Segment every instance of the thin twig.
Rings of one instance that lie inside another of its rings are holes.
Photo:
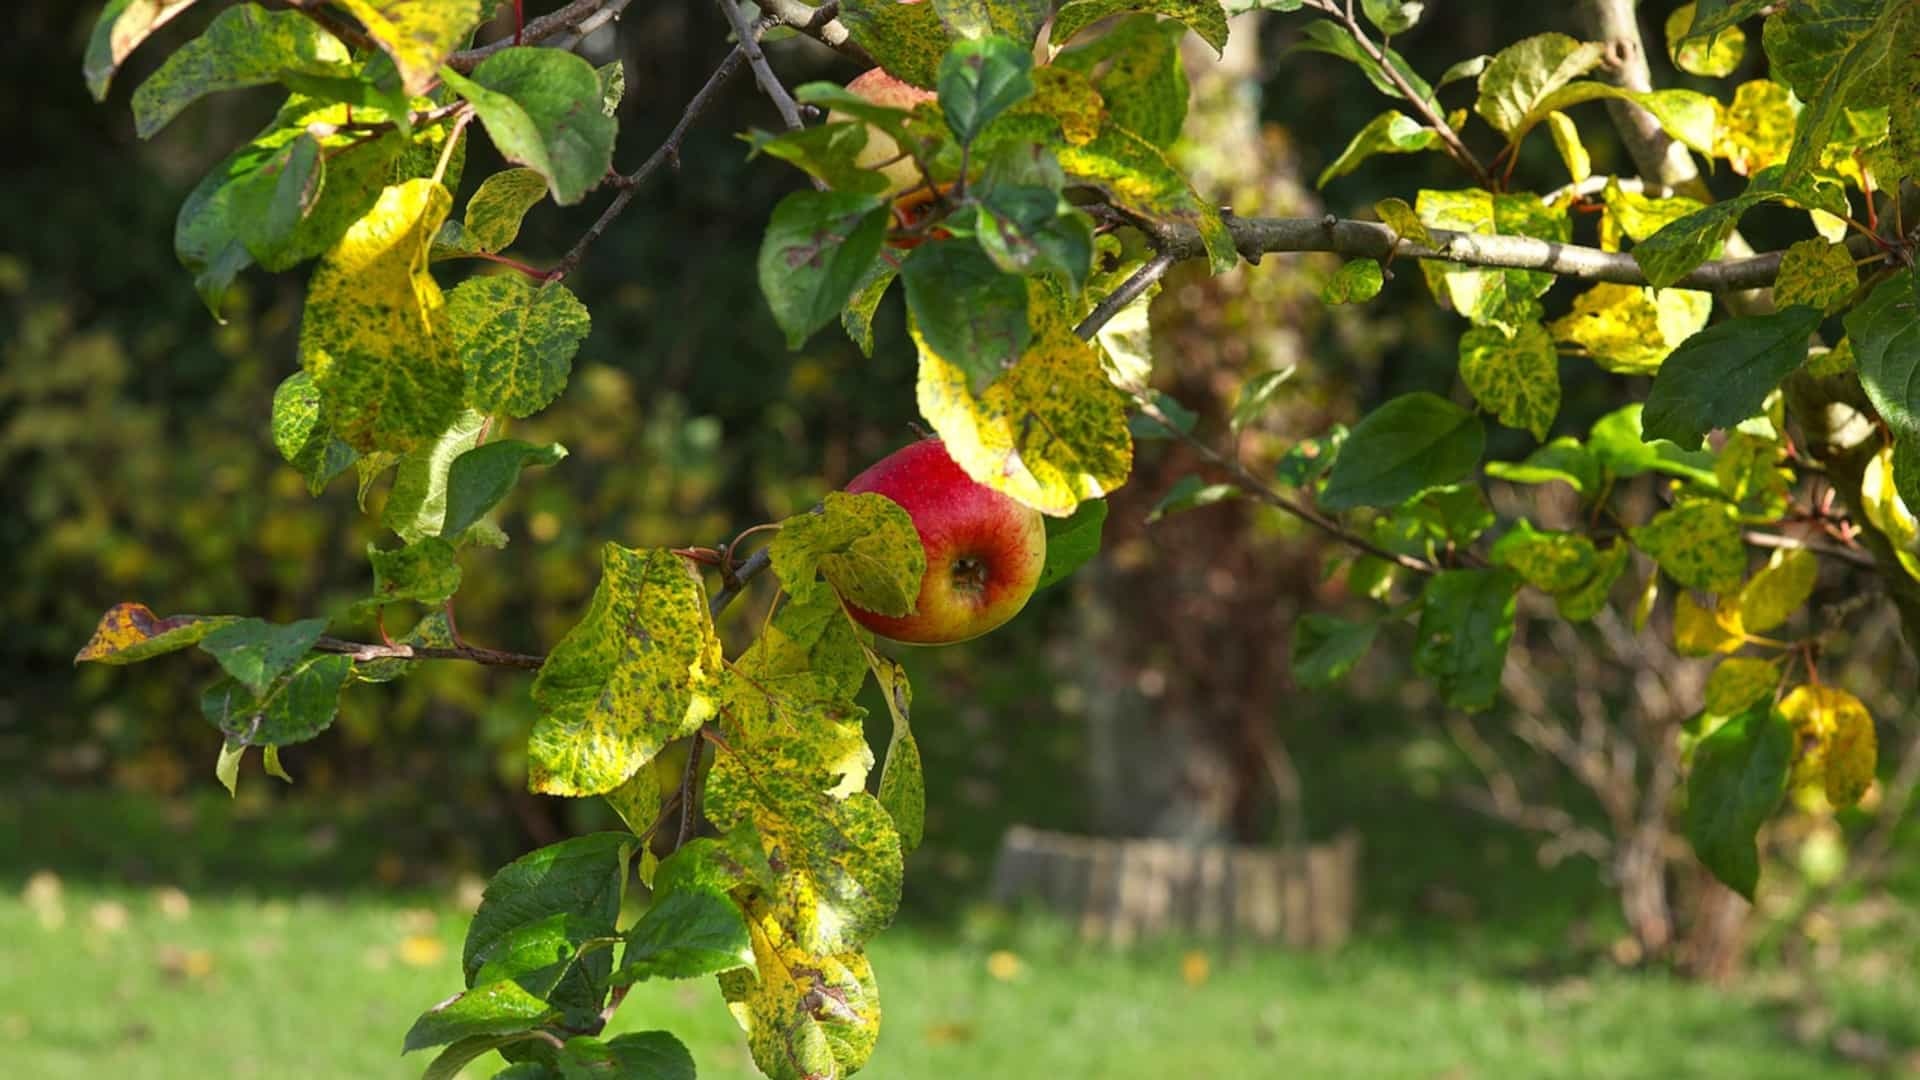
[[[1152,287],[1177,261],[1174,255],[1162,251],[1127,278],[1075,327],[1075,333],[1084,340],[1091,340],[1099,330]]]
[[[532,45],[575,28],[611,3],[618,3],[622,7],[627,6],[617,0],[575,0],[558,10],[526,23],[517,38],[510,36],[485,45],[455,53],[447,60],[447,65],[462,73],[468,73],[483,60],[505,49],[517,45]]]
[[[734,0],[715,0],[730,23],[761,90],[773,103],[788,130],[799,130],[803,125],[797,104],[772,69],[759,45],[759,37],[763,31],[754,25]]]
[[[312,647],[319,652],[347,655],[360,662],[383,659],[416,660],[444,659],[469,661],[489,666],[536,670],[545,662],[546,656],[510,652],[470,645],[452,647],[420,646],[397,643],[391,645],[355,642],[323,635]]]
[[[1746,543],[1762,548],[1788,550],[1803,549],[1820,556],[1836,559],[1862,568],[1878,569],[1878,565],[1870,554],[1862,550],[1756,530],[1747,530],[1743,537]]]
[[[1470,173],[1481,187],[1491,189],[1495,187],[1495,181],[1486,168],[1465,144],[1437,107],[1434,96],[1423,97],[1416,93],[1399,70],[1388,60],[1385,49],[1374,44],[1356,17],[1351,2],[1341,7],[1328,0],[1317,0],[1316,7],[1342,24],[1348,34],[1427,126],[1435,131],[1449,156]]]
[[[735,569],[723,583],[722,589],[714,594],[710,602],[710,614],[716,618],[739,594],[747,583],[771,566],[770,548],[761,548]]]

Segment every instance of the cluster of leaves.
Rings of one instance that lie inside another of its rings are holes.
[[[1603,47],[1548,33],[1458,65],[1431,85],[1347,16],[1308,23],[1304,47],[1342,57],[1417,113],[1383,112],[1325,172],[1325,184],[1378,154],[1448,150],[1476,116],[1503,144],[1482,186],[1383,201],[1376,212],[1406,243],[1435,253],[1435,232],[1571,242],[1576,210],[1593,212],[1601,248],[1629,251],[1650,285],[1594,284],[1549,320],[1553,274],[1436,257],[1420,264],[1434,297],[1464,317],[1459,375],[1478,412],[1430,392],[1405,395],[1285,456],[1274,477],[1361,547],[1347,582],[1388,605],[1370,622],[1307,618],[1295,636],[1295,675],[1314,686],[1349,672],[1388,621],[1413,623],[1415,663],[1455,708],[1491,706],[1523,587],[1549,595],[1567,620],[1593,618],[1640,553],[1651,563],[1636,609],[1643,623],[1667,581],[1682,650],[1721,657],[1702,713],[1690,725],[1689,835],[1714,872],[1750,895],[1759,873],[1754,835],[1792,787],[1831,807],[1860,799],[1875,774],[1873,722],[1857,699],[1816,679],[1819,636],[1777,637],[1814,595],[1819,567],[1794,541],[1752,570],[1748,532],[1802,523],[1861,534],[1907,590],[1920,580],[1920,400],[1920,295],[1907,238],[1879,236],[1874,195],[1920,173],[1916,0],[1737,0],[1683,9],[1669,28],[1669,53],[1687,71],[1722,78],[1740,62],[1741,20],[1770,7],[1761,37],[1774,78],[1741,85],[1725,103],[1695,91],[1630,92],[1594,78]],[[622,76],[556,48],[509,47],[459,56],[490,5],[476,0],[335,0],[288,9],[229,6],[134,93],[135,126],[151,135],[205,93],[274,84],[287,96],[268,128],[217,166],[180,209],[175,249],[215,315],[238,273],[312,261],[296,371],[275,395],[273,442],[316,493],[349,469],[396,544],[370,549],[369,611],[416,604],[427,613],[401,641],[360,648],[325,636],[334,615],[290,624],[113,608],[79,659],[123,664],[197,646],[225,672],[202,696],[230,787],[250,746],[283,778],[280,748],[324,731],[348,685],[400,678],[420,655],[480,656],[453,629],[462,548],[508,541],[489,516],[527,467],[557,465],[566,451],[500,437],[561,393],[590,320],[563,283],[506,255],[533,205],[580,202],[610,173]],[[926,566],[911,520],[884,497],[833,496],[782,526],[767,555],[785,597],[750,648],[728,660],[714,629],[714,613],[737,588],[731,553],[605,545],[600,583],[584,616],[537,665],[528,773],[535,792],[607,799],[632,829],[542,848],[496,876],[466,942],[464,991],[419,1018],[407,1048],[444,1046],[431,1077],[498,1050],[514,1076],[685,1076],[692,1065],[670,1034],[598,1037],[632,982],[713,975],[769,1077],[837,1077],[864,1065],[878,1036],[879,1000],[864,946],[893,916],[925,809],[907,682],[845,609],[910,614]],[[1168,156],[1187,110],[1178,40],[1189,31],[1222,48],[1226,15],[1217,0],[1067,0],[1038,51],[1046,0],[844,0],[838,13],[857,44],[926,99],[898,109],[823,83],[798,88],[828,122],[748,141],[815,180],[774,210],[757,265],[774,318],[795,346],[835,319],[866,350],[875,309],[898,277],[919,357],[918,408],[968,475],[1052,517],[1048,583],[1097,549],[1104,495],[1128,479],[1136,437],[1190,434],[1194,416],[1152,389],[1143,295],[1083,327],[1173,234],[1191,233],[1216,271],[1238,261],[1233,233]],[[1569,110],[1620,98],[1644,107],[1674,140],[1748,178],[1742,195],[1713,204],[1595,175]],[[1745,211],[1772,202],[1805,212],[1809,237],[1782,254],[1773,310],[1713,322],[1713,296],[1675,286],[1722,251]],[[1645,402],[1556,438],[1563,351],[1654,382]],[[85,72],[97,96],[132,49],[194,0],[112,0],[89,46]],[[1498,522],[1484,480],[1570,488],[1578,514]],[[1521,143],[1544,126],[1574,182],[1549,196],[1511,190]],[[468,131],[482,131],[515,167],[480,183],[453,222]],[[871,672],[893,718],[879,777],[855,697]],[[1487,462],[1482,411],[1544,444],[1520,462]],[[1365,302],[1386,278],[1378,262],[1357,259],[1328,284],[1330,302]],[[1644,521],[1627,521],[1622,481],[1657,476],[1666,504]],[[1386,38],[1414,25],[1421,4],[1366,2],[1362,12]],[[1235,433],[1276,396],[1285,375],[1250,380],[1234,413]],[[1158,513],[1208,505],[1245,489],[1191,480]],[[1844,523],[1808,491],[1814,462],[1863,519]],[[434,268],[455,261],[506,265],[443,290]],[[651,891],[645,913],[623,926],[623,898],[633,874]],[[1442,106],[1442,90],[1472,81],[1472,111]],[[651,843],[670,820],[682,834],[662,861]],[[717,835],[687,839],[695,798]],[[1831,349],[1808,347],[1835,315],[1844,334]],[[701,565],[719,565],[726,591],[709,597]],[[903,191],[887,169],[904,161],[915,177]]]
[[[1635,626],[1644,627],[1665,581],[1676,588],[1671,625],[1682,653],[1720,656],[1702,709],[1681,735],[1692,760],[1685,827],[1704,863],[1749,897],[1759,877],[1754,836],[1792,787],[1811,808],[1848,807],[1868,789],[1876,764],[1873,722],[1857,697],[1817,681],[1820,627],[1792,640],[1771,638],[1810,602],[1819,576],[1816,555],[1775,532],[1758,538],[1788,544],[1750,572],[1749,533],[1816,524],[1845,540],[1853,534],[1820,488],[1839,486],[1868,533],[1883,538],[1897,589],[1918,569],[1909,506],[1920,493],[1920,466],[1906,465],[1914,432],[1913,376],[1920,359],[1911,237],[1883,237],[1854,217],[1876,215],[1875,196],[1920,173],[1915,57],[1895,44],[1920,36],[1920,4],[1798,0],[1785,4],[1687,4],[1668,21],[1668,53],[1684,71],[1715,78],[1731,74],[1745,49],[1739,20],[1771,6],[1762,37],[1773,78],[1743,83],[1727,104],[1688,90],[1635,93],[1587,77],[1602,64],[1603,45],[1547,33],[1457,66],[1434,87],[1403,71],[1426,108],[1443,113],[1437,93],[1454,80],[1476,80],[1472,113],[1500,135],[1509,165],[1529,131],[1546,125],[1572,182],[1547,196],[1495,187],[1419,192],[1413,204],[1387,199],[1376,211],[1405,241],[1432,246],[1432,230],[1570,242],[1578,211],[1595,214],[1598,246],[1616,252],[1627,244],[1650,286],[1597,283],[1574,295],[1564,316],[1546,318],[1549,273],[1422,262],[1433,295],[1469,321],[1459,341],[1459,377],[1482,411],[1544,444],[1519,462],[1483,461],[1486,434],[1476,413],[1427,393],[1387,401],[1352,428],[1300,446],[1279,477],[1340,512],[1387,552],[1415,557],[1432,571],[1411,599],[1380,617],[1415,621],[1415,664],[1456,708],[1491,707],[1522,587],[1551,595],[1561,618],[1582,622],[1601,610],[1639,552],[1655,566],[1636,593]],[[1596,177],[1566,108],[1621,97],[1643,106],[1672,139],[1748,178],[1744,193],[1710,205],[1685,195],[1649,196],[1617,177]],[[1710,325],[1715,296],[1674,285],[1724,251],[1744,212],[1768,202],[1805,210],[1809,235],[1782,254],[1770,311],[1735,305],[1732,317]],[[1553,433],[1560,406],[1559,366],[1564,355],[1587,358],[1606,372],[1654,377],[1646,401],[1598,420],[1585,439]],[[1313,615],[1293,643],[1295,676],[1314,686],[1344,676],[1371,646],[1380,620],[1354,623]],[[1440,131],[1394,109],[1371,121],[1320,178],[1323,185],[1375,154],[1440,150]],[[1482,477],[1517,485],[1565,484],[1581,511],[1552,529],[1526,519],[1498,523],[1484,498]],[[1850,396],[1861,419],[1869,400],[1885,430],[1863,429],[1845,447],[1810,434],[1796,446],[1788,425]],[[1379,61],[1336,42],[1332,22],[1309,26],[1309,45],[1354,60],[1384,92],[1400,97],[1380,65],[1404,65],[1389,49]],[[1623,521],[1620,482],[1645,473],[1660,478],[1664,505],[1642,522]],[[1388,600],[1402,567],[1365,554],[1347,572],[1359,591]],[[1863,283],[1860,254],[1886,266]],[[1832,348],[1817,345],[1822,330],[1843,334]],[[1470,116],[1461,108],[1447,122],[1459,130]]]

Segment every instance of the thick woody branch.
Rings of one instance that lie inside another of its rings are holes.
[[[1608,100],[1607,108],[1638,171],[1648,182],[1705,201],[1711,201],[1696,164],[1685,147],[1667,135],[1651,112],[1632,101]],[[1613,83],[1629,91],[1644,92],[1652,90],[1651,75],[1637,19],[1635,0],[1584,0],[1580,5],[1581,20],[1589,37],[1607,47],[1606,74]]]

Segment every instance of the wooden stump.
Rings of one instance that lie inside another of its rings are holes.
[[[1244,938],[1304,949],[1337,946],[1349,936],[1355,919],[1360,839],[1345,832],[1331,843],[1294,851],[1248,846],[1191,846],[1165,840],[1081,836],[1015,826],[1003,838],[992,881],[992,899],[1002,905],[1036,904],[1075,922],[1083,939],[1125,945],[1147,938],[1174,934],[1207,938]]]

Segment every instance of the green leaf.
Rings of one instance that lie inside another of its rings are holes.
[[[1229,31],[1226,14],[1218,0],[1064,0],[1059,5],[1050,34],[1050,41],[1056,45],[1068,42],[1083,29],[1108,16],[1122,12],[1142,12],[1169,17],[1184,23],[1219,53],[1223,53]]]
[[[1561,395],[1557,351],[1549,331],[1538,322],[1525,322],[1513,333],[1494,325],[1471,327],[1459,341],[1460,376],[1483,408],[1495,413],[1502,424],[1530,431],[1538,439],[1544,441],[1559,409]]]
[[[610,169],[618,122],[604,112],[598,76],[589,62],[565,50],[533,47],[510,47],[483,60],[467,78],[447,68],[441,74],[450,87],[473,104],[492,141],[506,159],[532,169],[546,178],[555,202],[563,206],[577,203],[602,182]]]
[[[568,1039],[560,1053],[558,1066],[562,1080],[593,1080],[604,1076],[618,1080],[696,1080],[692,1056],[674,1035],[664,1031],[625,1034],[603,1041],[592,1036],[576,1035]]]
[[[1562,436],[1538,448],[1521,462],[1488,462],[1485,469],[1488,476],[1518,484],[1534,485],[1557,481],[1566,483],[1577,495],[1588,495],[1598,491],[1600,470],[1598,460],[1577,439]]]
[[[1222,483],[1206,485],[1196,476],[1189,475],[1182,477],[1173,484],[1149,512],[1145,521],[1151,523],[1171,514],[1175,514],[1229,500],[1239,496],[1241,490],[1232,484]]]
[[[1718,125],[1714,100],[1695,91],[1673,89],[1648,92],[1629,91],[1609,83],[1578,81],[1562,86],[1534,102],[1507,133],[1510,143],[1517,143],[1536,126],[1558,113],[1573,106],[1597,100],[1623,100],[1635,103],[1652,115],[1667,134],[1705,156],[1713,152]]]
[[[493,254],[506,250],[517,239],[525,214],[547,196],[548,189],[546,179],[534,169],[513,167],[488,177],[469,199],[463,228],[458,231],[457,243],[449,244],[446,231],[436,240],[435,259],[477,253]]]
[[[89,661],[118,666],[139,662],[196,645],[213,631],[240,620],[232,616],[183,615],[161,618],[141,603],[125,602],[108,609],[101,617],[91,638],[75,657],[75,664]]]
[[[1308,22],[1302,33],[1302,39],[1292,49],[1324,53],[1342,58],[1356,65],[1378,91],[1395,100],[1403,99],[1402,92],[1387,75],[1384,67],[1333,19]],[[1434,99],[1434,89],[1420,77],[1394,49],[1384,48],[1382,52],[1386,62],[1413,92],[1418,100],[1430,102]]]
[[[608,543],[602,551],[603,575],[585,616],[556,644],[535,680],[532,695],[541,712],[528,742],[530,788],[538,793],[579,796],[604,793],[618,786],[670,742],[694,732],[715,713],[722,658],[699,575],[682,559],[665,550],[639,551]]]
[[[1571,311],[1548,326],[1555,340],[1582,347],[1596,364],[1606,370],[1623,374],[1654,374],[1673,350],[1705,326],[1712,307],[1711,293],[1676,288],[1656,289],[1602,282],[1575,297]]]
[[[956,239],[930,242],[915,249],[902,266],[901,273],[911,325],[918,339],[966,374],[969,392],[979,395],[1017,363],[1033,341],[1028,318],[1028,284],[1021,278],[1004,272],[974,243]]]
[[[1149,13],[1123,17],[1098,36],[1059,52],[1050,65],[1074,71],[1088,78],[1103,100],[1114,123],[1163,148],[1170,147],[1180,134],[1188,111],[1189,85],[1177,42],[1186,30],[1178,22],[1163,22]]]
[[[507,1034],[470,1036],[455,1041],[438,1055],[423,1074],[422,1080],[457,1080],[466,1066],[489,1053],[536,1037],[530,1032],[516,1032]]]
[[[393,60],[408,95],[425,95],[432,86],[446,58],[465,43],[482,18],[482,0],[335,0]],[[598,92],[593,98],[597,110]]]
[[[769,547],[774,569],[788,593],[805,604],[819,587],[817,576],[823,575],[844,599],[862,609],[897,618],[915,613],[927,556],[913,519],[899,505],[881,494],[827,493],[820,510],[788,518]]]
[[[176,50],[134,93],[132,103],[138,136],[149,139],[194,101],[207,94],[271,83],[293,76],[345,79],[354,75],[347,48],[310,19],[295,11],[269,11],[254,4],[244,4],[222,11],[203,34]]]
[[[1403,154],[1416,153],[1439,148],[1441,144],[1438,133],[1397,110],[1389,110],[1379,114],[1356,134],[1337,158],[1323,169],[1316,181],[1316,188],[1324,188],[1332,179],[1351,173],[1370,157],[1384,153]]]
[[[1384,282],[1384,273],[1378,262],[1368,257],[1348,261],[1328,280],[1322,291],[1322,300],[1328,304],[1363,303],[1377,296]]]
[[[112,78],[128,55],[153,32],[194,4],[197,0],[108,0],[94,24],[85,53],[83,70],[89,90],[96,102],[104,102]]]
[[[1328,510],[1341,511],[1363,506],[1395,506],[1427,490],[1460,481],[1471,473],[1484,448],[1484,431],[1476,416],[1432,393],[1418,392],[1395,398],[1378,407],[1359,422],[1341,447],[1318,503]]]
[[[818,179],[834,190],[858,194],[883,194],[888,190],[889,180],[885,174],[862,166],[863,152],[869,143],[868,124],[856,121],[834,120],[827,123],[774,134],[753,130],[746,137],[756,155],[763,153],[787,162]]]
[[[703,882],[700,869],[685,866],[688,861],[706,858],[711,848],[690,846],[666,858],[656,873],[654,898],[646,912],[625,936],[625,952],[611,982],[616,986],[657,978],[686,979],[716,974],[753,964],[753,953],[746,921],[739,907],[729,898],[725,889]]]
[[[313,136],[304,134],[284,146],[254,172],[236,181],[230,197],[237,235],[252,257],[264,265],[283,263],[297,245],[301,223],[318,204],[325,177],[319,142]]]
[[[271,427],[273,440],[284,459],[306,478],[310,494],[318,495],[328,482],[352,465],[358,454],[322,423],[320,394],[305,371],[299,371],[288,377],[276,390],[272,404]]]
[[[952,39],[941,22],[935,5],[929,3],[905,4],[892,0],[843,0],[839,15],[852,40],[871,56],[878,65],[894,76],[918,87],[933,87],[937,80],[938,66]]]
[[[441,603],[459,590],[461,574],[454,545],[438,537],[429,537],[393,550],[382,550],[373,542],[368,543],[368,556],[374,572],[374,599],[381,603],[407,601],[430,605]]]
[[[877,796],[898,831],[903,855],[910,854],[920,845],[924,832],[925,804],[925,784],[920,752],[910,727],[911,687],[905,671],[897,662],[877,654],[870,649],[863,650],[893,723]]]
[[[571,372],[573,357],[591,330],[589,311],[565,285],[555,282],[536,285],[518,272],[471,277],[448,294],[445,316],[446,331],[465,370],[465,402],[479,412],[523,418],[543,409],[560,395]]]
[[[1835,198],[1838,189],[1805,181],[1791,187],[1780,187],[1782,174],[1776,166],[1756,174],[1745,193],[1710,205],[1672,221],[1636,245],[1631,253],[1653,287],[1662,288],[1674,284],[1703,262],[1722,256],[1727,240],[1746,211],[1769,201],[1786,200],[1809,209],[1818,208],[1845,214],[1844,196]]]
[[[1370,649],[1379,627],[1378,621],[1351,622],[1312,612],[1294,622],[1290,647],[1290,665],[1294,681],[1300,688],[1315,689],[1329,687],[1345,677]]]
[[[567,450],[558,443],[539,445],[508,439],[476,446],[453,460],[447,474],[446,509],[441,532],[443,536],[457,537],[501,501],[512,490],[522,469],[531,466],[553,466],[566,457]]]
[[[427,246],[451,207],[447,189],[429,180],[412,180],[385,190],[369,214],[354,224],[322,259],[310,282],[300,335],[301,362],[320,394],[324,421],[343,441],[363,453],[378,450],[406,451],[442,432],[459,411],[464,379],[460,363],[435,325],[445,304],[442,294],[427,270]]]
[[[1108,505],[1105,499],[1091,499],[1081,503],[1071,516],[1063,518],[1048,517],[1045,522],[1047,540],[1045,561],[1035,590],[1048,587],[1067,577],[1099,553],[1103,528],[1108,512]]]
[[[1844,324],[1855,355],[1860,381],[1879,416],[1904,440],[1920,436],[1920,280],[1912,270],[1906,270],[1878,284],[1866,298],[1844,317]]]
[[[314,644],[325,631],[328,620],[315,618],[284,625],[269,623],[259,618],[247,618],[219,626],[199,640],[200,648],[214,657],[228,674],[259,697],[264,697],[270,684],[295,664]]]
[[[921,414],[941,437],[951,458],[973,479],[1043,513],[1064,518],[1084,500],[1102,497],[1123,483],[1131,469],[1132,448],[1126,425],[1126,397],[1108,378],[1095,349],[1075,335],[1064,314],[1051,303],[1039,281],[1029,281],[1029,304],[1032,344],[1021,358],[982,392],[975,395],[967,369],[937,351],[916,328],[913,335],[920,354],[917,399]]]
[[[224,742],[217,758],[215,772],[217,778],[229,792],[230,796],[237,796],[237,781],[239,768],[248,747],[244,744],[229,740]]]
[[[1365,16],[1383,35],[1392,36],[1406,32],[1418,23],[1426,4],[1417,0],[1362,0],[1362,11]]]
[[[1400,198],[1387,198],[1376,203],[1374,209],[1381,221],[1394,231],[1398,237],[1409,242],[1431,247],[1433,242],[1430,231],[1413,208]]]
[[[889,217],[888,205],[878,197],[848,192],[799,191],[787,196],[773,209],[758,258],[759,283],[776,321],[785,333],[789,349],[798,349],[808,337],[838,315],[881,250]]]
[[[1591,540],[1579,533],[1536,530],[1529,521],[1522,519],[1494,545],[1491,554],[1492,562],[1513,571],[1528,584],[1545,592],[1558,593],[1574,589],[1591,577],[1598,563],[1598,554]]]
[[[476,445],[487,418],[476,412],[467,409],[432,443],[419,447],[402,458],[381,515],[381,522],[408,543],[427,537],[442,535],[446,511],[447,483],[452,461]]]
[[[1725,721],[1695,747],[1687,787],[1687,802],[1684,818],[1685,832],[1701,862],[1721,881],[1751,900],[1758,882],[1760,868],[1755,835],[1781,801],[1786,791],[1794,744],[1792,727],[1765,702]]]
[[[1654,471],[1713,486],[1717,484],[1714,468],[1714,454],[1704,450],[1684,450],[1665,439],[1643,440],[1641,424],[1643,407],[1634,403],[1606,415],[1596,422],[1590,432],[1588,447],[1603,468],[1617,478],[1626,478]]]
[[[1585,621],[1594,617],[1606,606],[1614,585],[1630,561],[1631,545],[1616,539],[1608,548],[1597,556],[1593,573],[1583,582],[1554,595],[1559,616],[1571,622]]]
[[[263,745],[271,747],[301,742],[316,737],[331,725],[337,712],[339,696],[353,670],[353,660],[344,654],[314,655],[296,663],[289,674],[266,693],[255,693],[234,678],[223,678],[202,692],[201,706],[204,717],[228,736],[228,741],[246,746]]]
[[[842,327],[865,357],[872,357],[875,343],[872,323],[879,306],[898,273],[897,267],[885,258],[876,258],[859,281],[841,314]]]
[[[1006,37],[994,36],[954,42],[942,60],[938,82],[940,107],[950,130],[962,144],[969,144],[1002,113],[1033,94],[1031,51]]]
[[[1697,4],[1691,5],[1695,10],[1693,21],[1686,33],[1690,38],[1717,33],[1724,30],[1774,4],[1777,0],[1700,0]]]
[[[1693,34],[1693,26],[1698,8],[1695,3],[1686,3],[1675,9],[1667,18],[1664,29],[1668,56],[1677,69],[1691,74],[1709,77],[1726,77],[1737,69],[1744,54],[1746,36],[1737,26],[1731,26],[1718,33]]]
[[[1513,629],[1518,580],[1503,570],[1447,570],[1431,576],[1423,592],[1414,663],[1417,670],[1435,680],[1447,705],[1475,712],[1490,707],[1497,696],[1501,671]]]
[[[1282,369],[1262,372],[1249,378],[1241,387],[1231,414],[1229,426],[1232,433],[1237,436],[1247,427],[1256,422],[1269,406],[1280,389],[1294,374],[1295,368],[1290,365]]]
[[[1728,591],[1738,586],[1745,572],[1746,554],[1739,523],[1732,507],[1715,499],[1685,499],[1655,515],[1647,524],[1630,530],[1632,542],[1656,560],[1662,570],[1684,586],[1714,592]]]
[[[1702,330],[1677,347],[1662,365],[1647,396],[1642,422],[1646,434],[1690,448],[1699,446],[1705,434],[1716,428],[1729,428],[1761,411],[1763,401],[1807,356],[1808,340],[1823,318],[1819,309],[1800,306],[1765,315],[1743,316]]]
[[[1495,55],[1480,75],[1474,111],[1498,131],[1512,137],[1552,93],[1601,64],[1606,51],[1600,43],[1583,43],[1561,33],[1545,33],[1521,40]]]
[[[403,1046],[405,1052],[446,1044],[529,1032],[561,1018],[562,1011],[510,978],[480,985],[453,997],[421,1015],[407,1032]]]
[[[1794,179],[1817,165],[1846,109],[1879,107],[1889,100],[1884,83],[1889,55],[1894,51],[1895,26],[1910,3],[1879,0],[1800,0],[1771,15],[1764,24],[1762,38],[1772,76],[1789,87],[1808,105],[1799,117],[1793,144],[1785,163],[1785,177]]]

